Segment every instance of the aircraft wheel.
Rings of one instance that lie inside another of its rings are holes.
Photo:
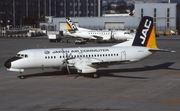
[[[98,78],[98,74],[93,74],[93,78]]]
[[[26,78],[22,75],[17,77],[21,78],[19,79],[24,79]]]

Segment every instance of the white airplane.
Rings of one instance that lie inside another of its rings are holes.
[[[69,67],[73,67],[78,70],[76,71],[79,73],[85,74],[87,73],[91,73],[93,77],[99,77],[96,73],[97,69],[106,66],[135,62],[139,61],[155,53],[156,52],[174,52],[176,51],[165,50],[157,48],[154,30],[153,19],[154,18],[147,16],[143,17],[139,26],[136,34],[134,40],[131,39],[131,40],[111,46],[107,47],[96,47],[66,48],[53,48],[33,49],[29,49],[18,52],[16,56],[8,60],[4,64],[8,71],[14,71],[22,73],[25,69],[42,68],[53,68],[57,69],[66,70],[70,75],[70,72]],[[22,74],[20,77],[22,80],[24,77]]]
[[[131,35],[129,31],[125,31],[119,30],[121,31],[111,30],[113,31],[105,30],[93,30],[77,27],[70,18],[66,18],[66,21],[67,29],[70,31],[63,34],[66,35],[70,35],[68,36],[78,37],[86,39],[90,39],[105,40],[111,40],[113,39],[118,40],[122,40],[133,39],[134,37],[135,36]]]

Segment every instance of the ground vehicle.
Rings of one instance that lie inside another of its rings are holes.
[[[87,41],[82,38],[79,38],[75,40],[75,44],[85,44],[86,42]]]
[[[59,34],[49,34],[48,37],[49,41],[52,42],[59,42],[63,39],[62,38]]]

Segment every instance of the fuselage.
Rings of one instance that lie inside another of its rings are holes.
[[[68,35],[75,37],[79,37],[87,39],[96,39],[109,40],[113,38],[113,39],[118,40],[124,40],[131,39],[135,36],[131,35],[128,31],[89,31],[84,30],[80,31],[77,31],[73,33],[70,33],[69,31]]]
[[[25,68],[26,69],[35,68],[59,68],[63,64],[63,60],[67,58],[68,57],[72,58],[72,60],[69,60],[70,65],[72,66],[79,61],[84,63],[84,64],[88,63],[97,62],[110,62],[117,61],[128,60],[131,62],[138,61],[152,54],[153,53],[147,50],[149,49],[145,47],[141,47],[135,46],[133,47],[98,47],[78,48],[63,48],[65,49],[58,48],[38,49],[30,49],[21,51],[14,57],[6,61],[5,66],[6,66],[8,70],[12,71],[23,72]]]

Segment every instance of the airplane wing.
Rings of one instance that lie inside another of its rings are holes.
[[[123,63],[127,63],[131,61],[130,60],[126,60],[114,61],[109,61],[107,62],[100,59],[93,58],[89,58],[83,57],[85,58],[77,58],[69,59],[68,62],[68,66],[72,66],[76,68],[78,71],[78,72],[85,73],[91,73],[96,72],[97,68],[103,67],[107,67],[111,65],[114,65],[122,63],[123,65]]]
[[[98,39],[103,39],[103,36],[91,35],[94,37]]]
[[[93,62],[90,64],[95,65],[102,65],[106,64],[107,65],[111,65],[122,64],[130,62],[130,60],[122,60],[120,61],[112,61],[104,62],[106,61],[100,62]]]

